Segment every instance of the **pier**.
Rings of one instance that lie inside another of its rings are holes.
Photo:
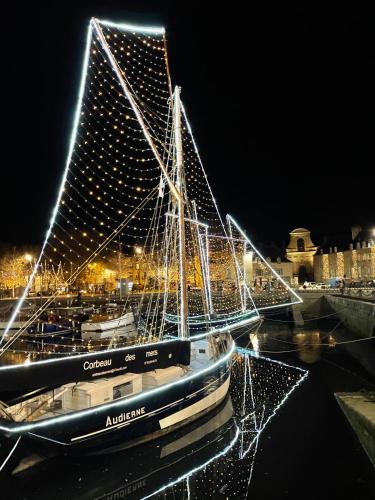
[[[342,295],[337,289],[315,290],[310,290],[298,291],[304,303],[292,305],[293,318],[297,326],[303,326],[304,320],[333,315],[335,313],[346,327],[361,337],[368,337],[375,336],[375,288],[363,288],[361,289],[348,289]]]
[[[327,303],[342,321],[345,326],[358,335],[365,338],[375,336],[375,293],[367,296],[364,294],[358,296],[349,294],[342,295],[336,294],[326,296],[325,299]]]

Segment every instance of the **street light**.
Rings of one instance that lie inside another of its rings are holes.
[[[26,253],[24,256],[25,261],[29,264],[30,264],[30,274],[26,281],[28,281],[30,280],[33,274],[33,264],[32,266],[33,257],[30,253]],[[29,288],[31,292],[32,287],[32,283],[30,283],[30,287]]]
[[[138,287],[141,283],[141,273],[139,261],[139,258],[142,253],[142,248],[136,245],[134,249],[136,257],[136,262],[135,266],[137,271],[138,271]]]
[[[24,257],[27,262],[31,263],[33,259],[33,256],[31,254],[27,253],[26,253]]]

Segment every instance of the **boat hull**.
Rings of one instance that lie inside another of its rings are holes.
[[[100,447],[105,443],[113,442],[120,439],[123,445],[126,441],[129,447],[160,436],[192,421],[222,402],[228,392],[230,377],[229,365],[225,364],[210,374],[213,380],[207,385],[207,375],[200,377],[181,386],[172,387],[162,392],[146,395],[129,405],[112,405],[106,408],[106,410],[89,413],[76,421],[67,420],[45,428],[41,428],[29,433],[32,438],[47,440],[52,444],[83,448]]]
[[[132,312],[131,312],[117,318],[112,319],[103,321],[87,321],[81,324],[81,328],[82,336],[86,332],[102,332],[108,330],[112,330],[133,324],[134,322],[134,316]]]
[[[199,423],[194,423],[144,446],[138,447],[136,451],[128,450],[123,451],[121,444],[85,456],[85,460],[65,456],[57,453],[51,456],[42,454],[35,456],[35,443],[23,450],[19,450],[20,454],[9,466],[8,470],[12,472],[6,477],[7,483],[3,486],[20,498],[60,498],[64,497],[84,499],[101,498],[136,499],[143,498],[156,492],[165,485],[165,479],[175,481],[188,472],[190,467],[199,468],[212,458],[213,454],[221,453],[234,442],[236,434],[236,424],[233,418],[233,411],[230,396],[225,401],[209,414],[201,418]],[[97,470],[105,470],[106,474],[98,474]],[[56,491],[56,484],[60,485],[59,492]],[[64,478],[61,477],[61,470],[64,470]],[[31,460],[24,459],[31,455]],[[45,478],[41,483],[40,477]]]
[[[25,392],[43,387],[47,384],[51,387],[73,382],[88,381],[96,380],[101,377],[110,377],[127,373],[142,373],[179,364],[190,365],[190,342],[185,340],[173,339],[170,340],[90,352],[77,355],[67,355],[45,360],[40,360],[27,364],[17,364],[6,366],[0,366],[0,399],[4,401],[3,392],[12,391]]]
[[[8,423],[6,430],[2,421],[0,428],[10,434],[25,434],[34,439],[41,440],[50,445],[59,446],[69,449],[102,447],[106,444],[120,440],[122,444],[129,447],[170,432],[204,414],[214,408],[223,401],[228,392],[230,378],[231,356],[232,349],[228,349],[226,354],[211,362],[208,366],[193,370],[181,378],[169,383],[120,400],[77,412],[30,423]]]

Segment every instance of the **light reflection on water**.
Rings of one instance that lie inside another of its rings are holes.
[[[10,475],[10,471],[17,467],[16,456],[8,468],[7,487],[16,494],[14,498],[36,499],[51,498],[87,499],[154,498],[231,498],[245,499],[249,489],[260,435],[272,418],[307,375],[306,371],[275,361],[255,356],[248,350],[240,349],[234,357],[229,398],[213,413],[179,431],[133,449],[86,457],[50,457],[43,460],[30,450],[32,455],[25,461],[26,450],[21,447],[16,451],[24,460],[18,467],[18,473]],[[22,466],[35,463],[21,472]]]
[[[352,370],[352,376],[363,376],[368,379],[370,384],[374,382],[375,372],[375,336],[371,339],[364,339],[357,336],[344,327],[340,321],[320,321],[306,322],[304,327],[293,327],[287,322],[270,321],[266,319],[257,331],[243,336],[238,341],[239,345],[247,346],[263,355],[304,366],[312,365],[322,361],[326,363],[334,362],[343,370]],[[342,386],[342,390],[349,390]]]

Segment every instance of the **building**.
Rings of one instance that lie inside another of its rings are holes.
[[[319,248],[314,245],[311,239],[310,231],[304,228],[297,228],[290,233],[290,242],[286,249],[286,258],[293,263],[293,276],[297,278],[300,283],[307,281],[314,281],[314,256]]]
[[[257,281],[266,282],[273,277],[268,267],[262,262],[260,258],[255,257],[253,261],[251,262],[251,266],[249,265],[250,259],[246,260],[245,272],[247,283],[253,284]],[[293,264],[290,262],[282,261],[279,256],[274,263],[268,256],[266,259],[270,266],[275,270],[278,275],[284,279],[287,283],[292,284],[294,283],[293,278]]]
[[[371,228],[364,230],[358,226],[352,227],[352,241],[346,244],[342,242],[337,246],[332,246],[328,247],[328,251],[324,252],[324,248],[321,248],[318,254],[314,256],[314,269],[315,281],[319,282],[323,282],[330,278],[346,278],[355,281],[369,281],[375,279],[375,230]]]

